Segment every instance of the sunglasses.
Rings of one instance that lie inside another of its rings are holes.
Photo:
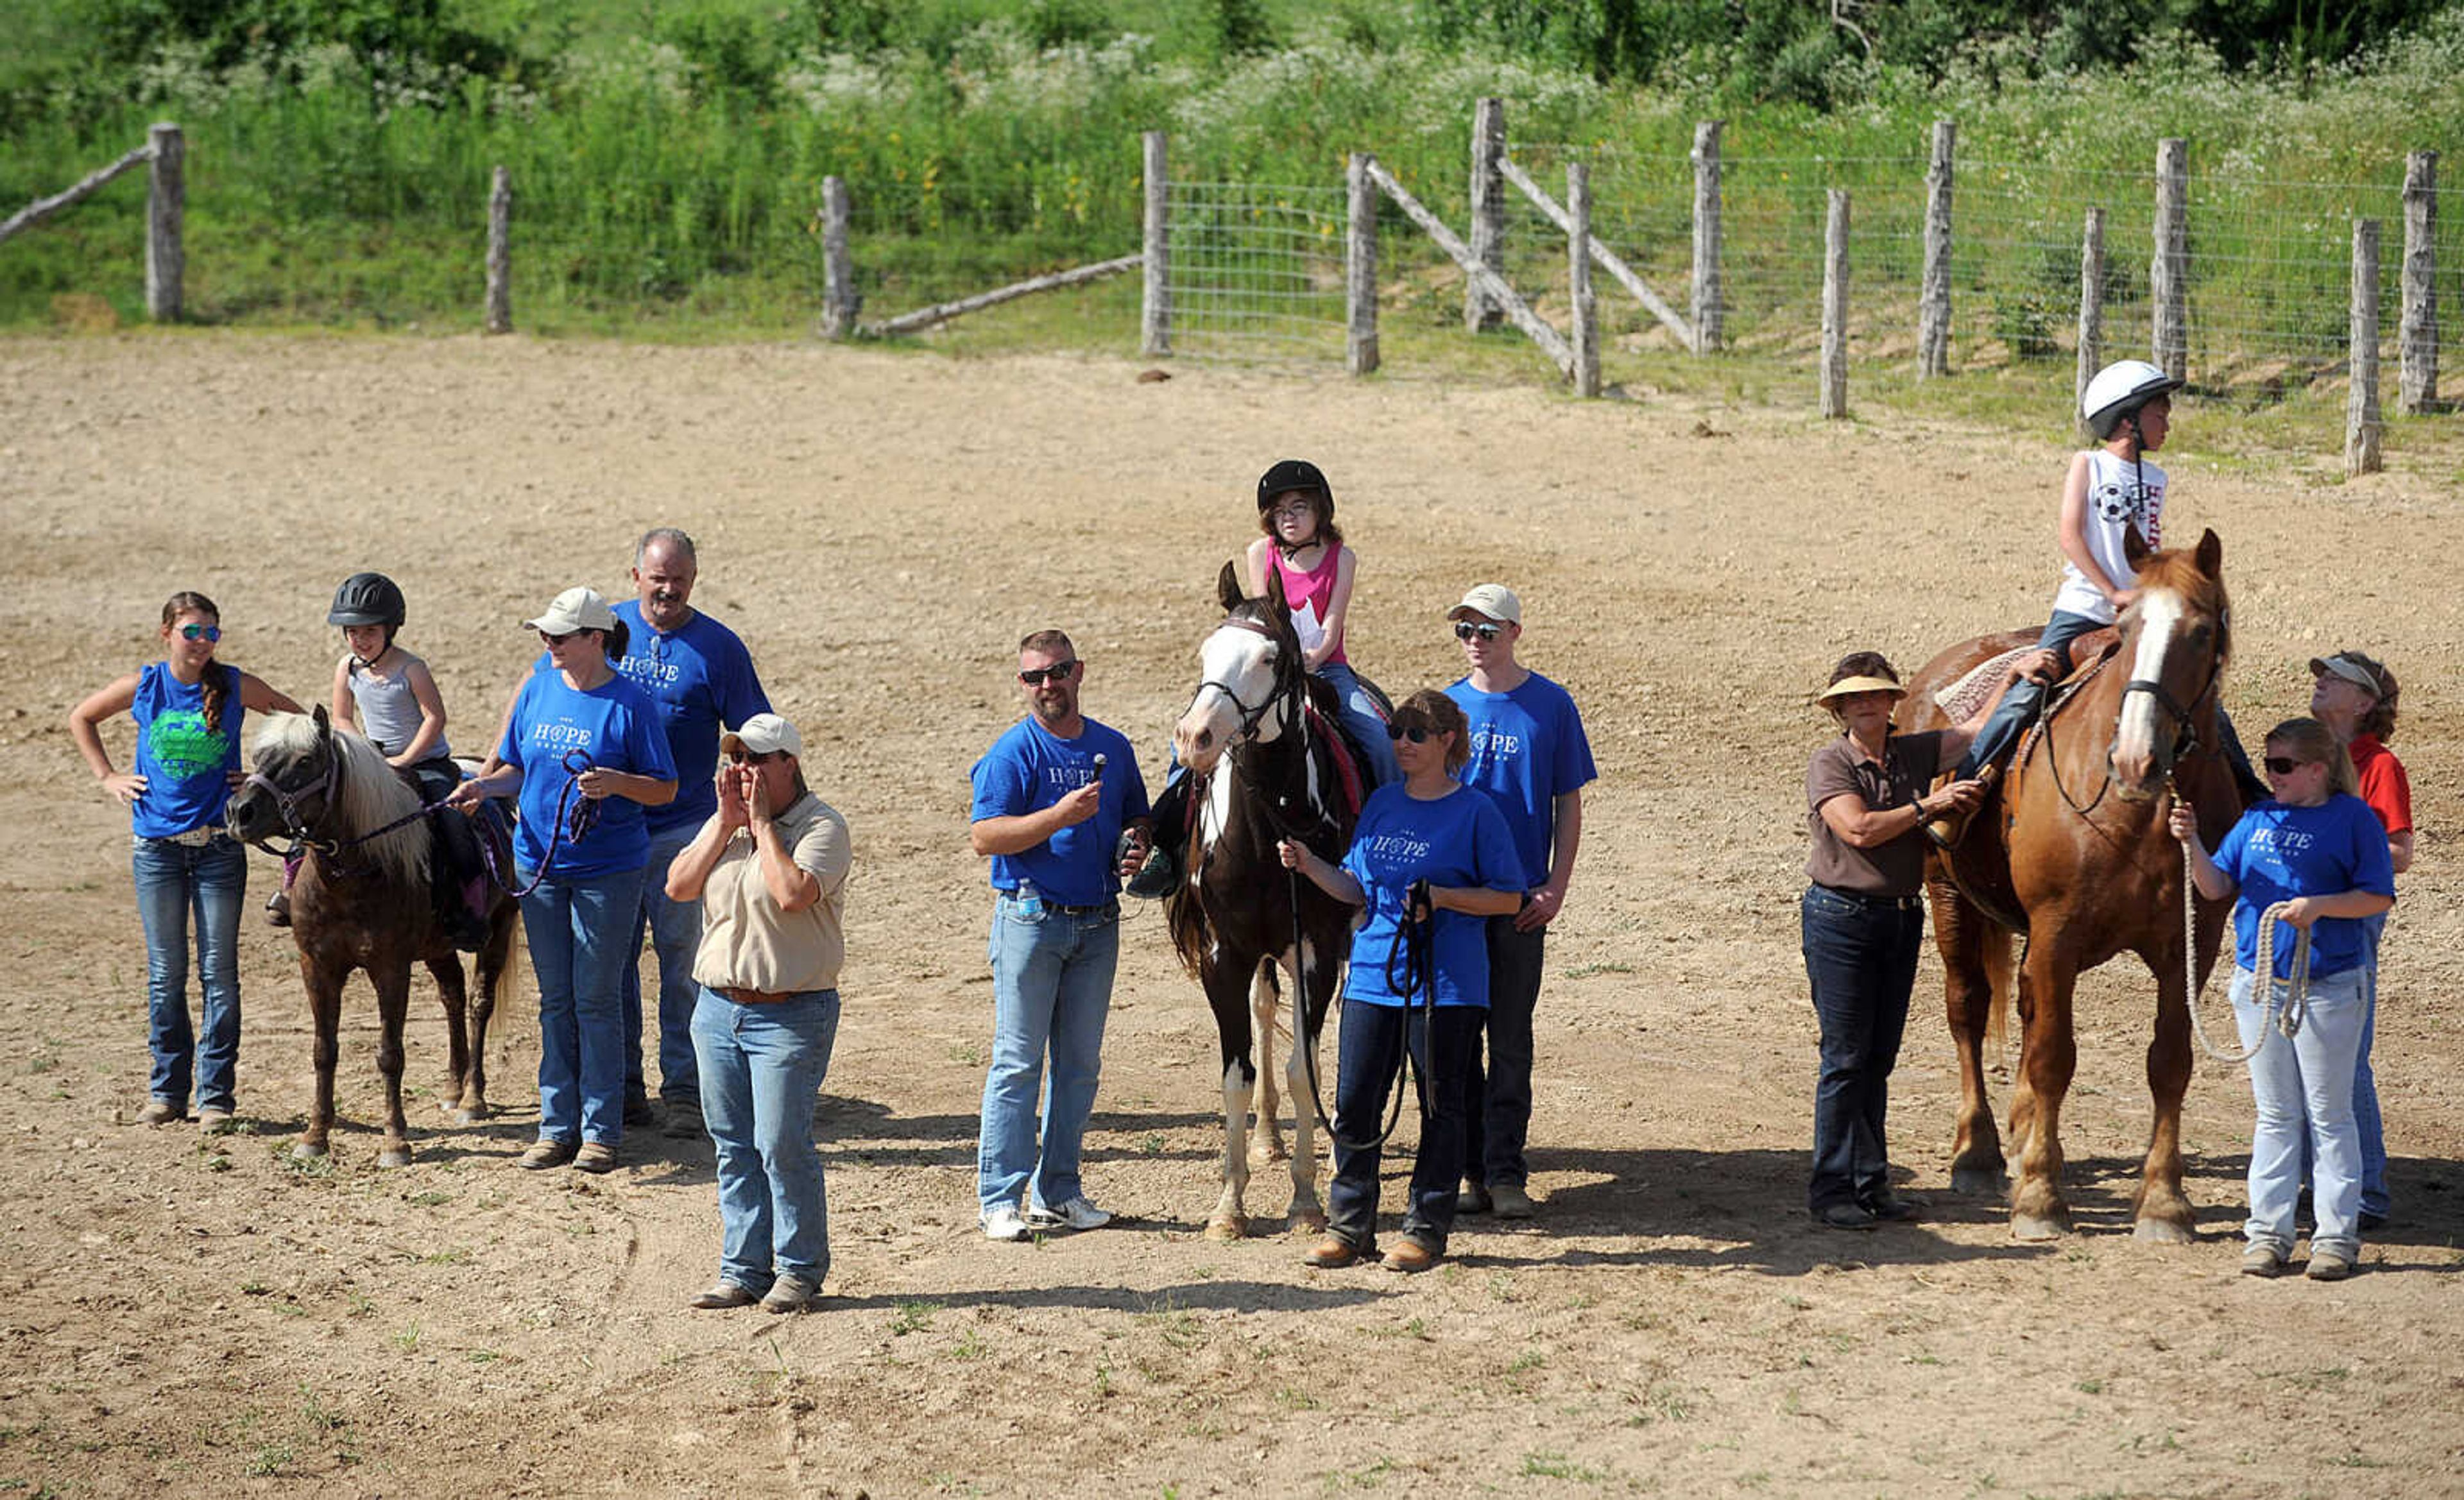
[[[1400,722],[1391,721],[1387,725],[1387,733],[1392,740],[1408,740],[1415,744],[1425,743],[1441,731],[1424,724],[1406,725]]]
[[[729,754],[728,759],[733,765],[758,765],[785,759],[785,751],[755,752],[739,752]]]
[[[1022,683],[1032,688],[1044,686],[1047,678],[1056,684],[1068,682],[1076,673],[1082,663],[1074,659],[1052,664],[1048,668],[1022,670],[1018,675]]]
[[[2299,761],[2289,757],[2269,756],[2264,759],[2263,763],[2267,771],[2277,776],[2289,776],[2305,764],[2318,763]]]
[[[1492,623],[1475,623],[1467,621],[1455,622],[1454,632],[1458,640],[1468,642],[1476,637],[1485,642],[1494,642],[1503,632],[1506,627]]]
[[[552,648],[564,644],[586,632],[580,630],[561,633],[554,633],[540,629],[539,635],[544,644]]]
[[[223,633],[218,625],[209,625],[191,623],[182,627],[180,632],[184,639],[192,642],[202,640],[211,643],[220,641]]]

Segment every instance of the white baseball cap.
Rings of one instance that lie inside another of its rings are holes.
[[[1448,611],[1447,619],[1460,620],[1469,613],[1477,613],[1490,619],[1519,624],[1521,611],[1519,597],[1509,588],[1500,584],[1481,584],[1468,590],[1460,603]]]
[[[617,623],[611,607],[601,594],[585,586],[575,586],[558,594],[542,616],[524,622],[525,626],[554,635],[567,635],[583,629],[612,630]]]
[[[721,734],[720,743],[723,753],[759,755],[783,750],[788,756],[802,758],[802,738],[795,725],[776,713],[762,713],[748,717],[738,729]]]

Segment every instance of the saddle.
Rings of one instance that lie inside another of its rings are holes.
[[[1934,702],[1953,724],[1963,723],[1989,703],[1989,697],[1999,694],[1998,683],[2013,661],[2039,649],[2032,642],[1988,657],[1934,695]],[[2114,627],[2104,627],[2075,638],[2065,651],[2073,669],[2051,688],[2040,719],[2066,698],[2084,681],[2089,669],[2101,665],[2120,646],[2120,635]]]

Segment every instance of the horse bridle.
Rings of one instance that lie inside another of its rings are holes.
[[[1279,661],[1274,684],[1266,695],[1253,709],[1227,684],[1213,678],[1202,680],[1193,695],[1188,708],[1194,709],[1205,691],[1211,689],[1222,695],[1232,705],[1240,720],[1239,733],[1234,737],[1233,743],[1246,743],[1256,739],[1260,724],[1278,701],[1297,687],[1283,662]],[[1258,634],[1282,644],[1273,630],[1262,623],[1240,616],[1226,615],[1217,629],[1236,629]]]
[[[329,741],[320,740],[319,750],[325,761],[322,774],[313,784],[288,790],[262,772],[251,771],[243,785],[264,790],[274,801],[287,833],[293,841],[290,849],[276,849],[270,840],[257,841],[268,850],[288,861],[312,849],[332,856],[342,847],[338,840],[316,838],[299,807],[313,795],[320,800],[320,808],[330,808],[340,778],[341,758]]]
[[[2172,718],[2177,729],[2174,738],[2162,749],[2158,770],[2168,776],[2176,761],[2198,739],[2194,712],[2200,703],[2209,701],[2224,665],[2225,653],[2221,649],[2211,653],[2209,675],[2186,708],[2159,680],[2132,678],[2125,683],[2121,696],[2123,707],[2132,694],[2145,694],[2154,698],[2156,705]],[[2108,781],[2110,777],[2111,748],[2107,747]],[[2115,730],[2119,734],[2119,713]]]

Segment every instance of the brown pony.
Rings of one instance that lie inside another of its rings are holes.
[[[323,1158],[329,1146],[342,988],[353,968],[365,970],[376,992],[381,1028],[377,1061],[387,1091],[387,1118],[380,1165],[407,1165],[411,1158],[402,1102],[403,1039],[412,962],[423,962],[436,982],[448,1021],[451,1088],[446,1106],[462,1124],[485,1118],[485,1038],[512,945],[517,908],[511,897],[493,885],[487,938],[476,959],[479,1002],[469,1005],[460,957],[434,921],[429,894],[430,830],[419,801],[372,744],[354,733],[334,730],[320,706],[311,716],[269,715],[253,744],[254,774],[230,801],[226,816],[232,837],[257,844],[287,833],[302,854],[292,891],[292,926],[314,1025],[315,1099],[305,1135],[293,1150],[300,1158]]]
[[[2083,637],[2073,647],[2079,666],[1954,848],[1928,862],[1935,938],[1946,970],[1947,1017],[1958,1056],[1963,1096],[1951,1170],[1954,1192],[1999,1194],[2006,1165],[1985,1086],[1983,1050],[2000,985],[2010,973],[2010,933],[2026,937],[2017,1003],[2023,1032],[2009,1125],[2020,1170],[2009,1198],[2014,1238],[2049,1240],[2071,1227],[2061,1189],[2060,1112],[2077,1059],[2072,1012],[2076,976],[2123,952],[2136,952],[2157,978],[2155,1029],[2146,1063],[2155,1118],[2133,1211],[2139,1238],[2177,1243],[2193,1238],[2194,1212],[2181,1186],[2180,1111],[2191,1065],[2181,850],[2165,827],[2168,789],[2196,808],[2203,838],[2212,847],[2240,814],[2240,796],[2218,741],[2217,695],[2230,653],[2230,618],[2218,538],[2208,530],[2195,547],[2148,554],[2133,533],[2126,543],[2140,591],[2118,629]],[[1970,640],[1932,659],[1910,680],[1911,730],[1946,726],[1934,695],[1998,652],[2033,644],[2034,631]],[[2214,962],[2230,903],[2197,901],[2195,952],[2200,983]]]

